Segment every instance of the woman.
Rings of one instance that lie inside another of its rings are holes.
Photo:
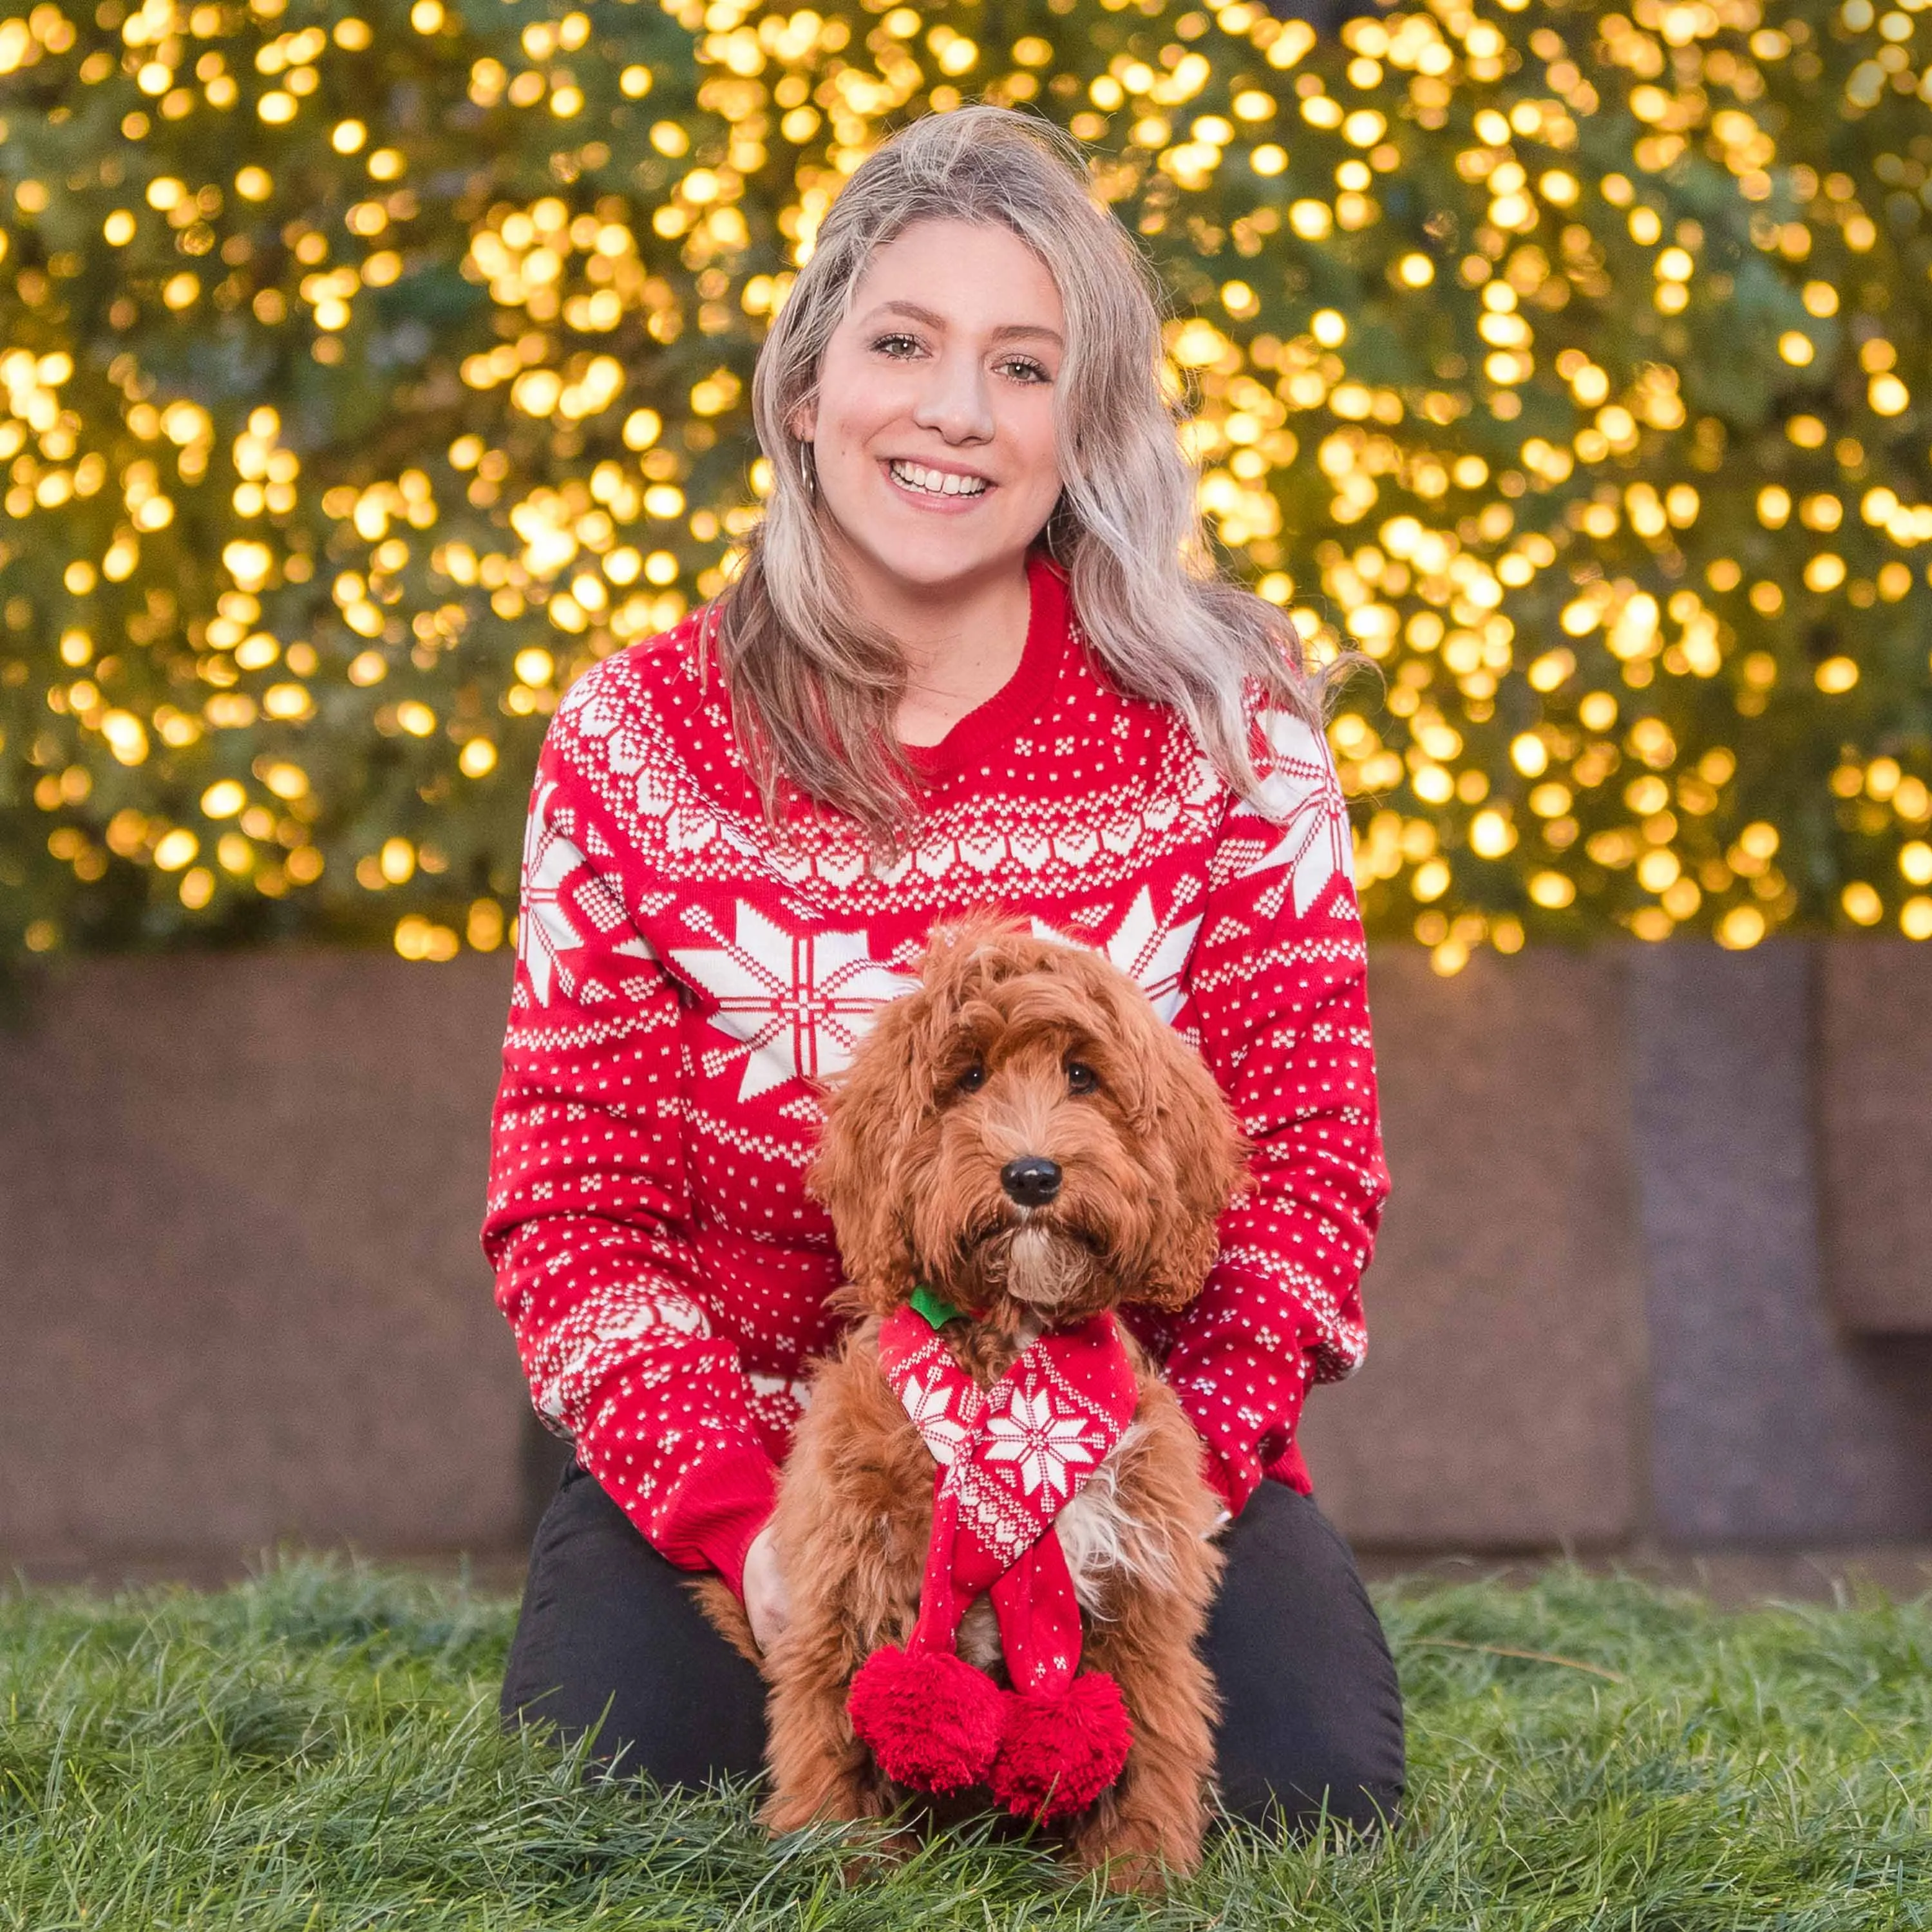
[[[716,608],[599,664],[560,706],[536,776],[485,1241],[539,1412],[576,1454],[538,1533],[503,1709],[597,1736],[600,1755],[671,1782],[756,1769],[764,1738],[760,1681],[706,1624],[681,1585],[688,1572],[715,1569],[740,1594],[762,1645],[784,1626],[787,1594],[764,1526],[808,1363],[835,1335],[824,1299],[841,1278],[827,1220],[802,1186],[821,1114],[814,1078],[835,1071],[940,920],[993,905],[1108,953],[1199,1046],[1256,1144],[1256,1191],[1228,1216],[1213,1276],[1185,1313],[1143,1328],[1203,1439],[1204,1466],[1227,1506],[1226,1577],[1208,1648],[1224,1699],[1220,1783],[1230,1809],[1375,1822],[1393,1812],[1403,1784],[1400,1699],[1382,1634],[1346,1546],[1315,1509],[1293,1433],[1307,1384],[1348,1373],[1364,1348],[1357,1290],[1385,1191],[1346,816],[1319,733],[1321,692],[1278,612],[1212,572],[1160,378],[1160,318],[1144,263],[1054,136],[1014,112],[976,107],[915,124],[866,160],[842,190],[760,353],[753,400],[774,488],[740,574]]]

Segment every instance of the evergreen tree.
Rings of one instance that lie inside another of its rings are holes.
[[[0,376],[5,516],[0,532],[0,950],[327,936],[388,938],[414,958],[501,944],[513,904],[526,781],[546,716],[572,675],[715,592],[759,496],[746,390],[758,340],[840,181],[892,125],[974,97],[1027,106],[1090,144],[1096,187],[1154,254],[1174,303],[1168,340],[1216,538],[1324,651],[1353,644],[1383,674],[1351,687],[1330,735],[1358,811],[1358,866],[1372,931],[1419,938],[1450,972],[1480,944],[1688,928],[1742,946],[1789,922],[1932,932],[1927,548],[1932,74],[1910,5],[1766,15],[1757,0],[1436,4],[1351,20],[1332,40],[1240,0],[1213,11],[1140,0],[766,10],[735,0],[605,0],[566,13],[532,0],[101,3],[91,16],[48,1],[0,26]]]

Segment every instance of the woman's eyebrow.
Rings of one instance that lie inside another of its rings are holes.
[[[948,327],[945,317],[916,303],[902,299],[892,299],[880,304],[866,317],[868,322],[889,314],[902,315],[942,332]],[[1044,325],[1016,324],[1004,325],[992,332],[993,340],[1001,340],[1018,338],[1036,338],[1060,345],[1063,340],[1058,332]]]

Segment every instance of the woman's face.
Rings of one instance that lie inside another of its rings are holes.
[[[817,398],[802,422],[824,503],[860,572],[891,595],[914,598],[1022,568],[1026,550],[1047,521],[1060,490],[1052,398],[1064,351],[1065,318],[1056,284],[1040,259],[1006,228],[985,224],[932,219],[914,224],[876,252],[822,358]]]

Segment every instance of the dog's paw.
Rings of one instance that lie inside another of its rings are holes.
[[[1115,1813],[1109,1818],[1104,1808],[1070,1840],[1069,1849],[1073,1862],[1082,1870],[1100,1870],[1108,1888],[1115,1892],[1156,1895],[1172,1882],[1192,1874],[1200,1862],[1204,1820],[1161,1819]]]
[[[895,1868],[908,1860],[922,1847],[921,1834],[910,1828],[890,1832],[868,1840],[863,1846],[849,1852],[841,1864],[842,1881],[849,1889],[889,1878]]]
[[[692,1581],[686,1587],[707,1619],[732,1647],[762,1672],[765,1670],[765,1660],[759,1648],[743,1606],[720,1576],[706,1576]]]
[[[838,1771],[802,1784],[781,1786],[767,1798],[760,1810],[760,1819],[773,1837],[824,1823],[861,1823],[884,1816],[887,1807],[875,1779]]]

